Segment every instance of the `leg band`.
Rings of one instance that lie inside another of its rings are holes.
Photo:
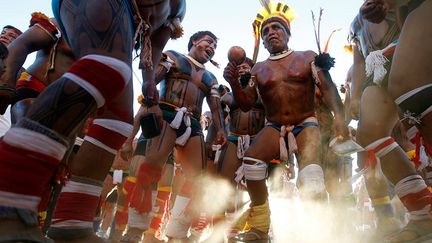
[[[325,192],[324,174],[322,168],[317,164],[312,164],[305,166],[301,171],[300,169],[298,177],[300,188],[301,186],[301,191],[307,194],[316,194],[320,193]]]
[[[139,213],[136,209],[132,208],[129,208],[128,213],[128,227],[135,228],[143,230],[147,230],[149,228],[150,222],[150,214],[148,213]]]
[[[31,210],[36,212],[41,198],[47,191],[52,177],[67,149],[67,143],[60,135],[36,122],[24,118],[16,126],[11,128],[4,136],[0,144],[0,206],[12,207]]]
[[[366,162],[365,167],[370,166],[374,169],[378,162],[378,158],[380,158],[386,155],[392,151],[394,149],[399,146],[392,137],[385,137],[380,139],[379,139],[365,147],[367,154]]]
[[[419,220],[428,218],[430,215],[432,200],[432,193],[427,187],[423,179],[420,175],[412,175],[405,178],[400,181],[395,185],[395,189],[397,194],[404,205],[408,210],[410,214],[410,218],[413,220]]]
[[[96,209],[98,205],[102,189],[102,182],[97,181],[87,178],[77,177],[73,177],[63,188],[58,200],[58,203],[53,218],[51,227],[67,229],[80,229],[87,228],[92,229],[94,217],[96,216]]]
[[[244,157],[243,160],[243,164],[244,172],[246,180],[250,180],[255,181],[262,180],[266,179],[267,175],[267,171],[268,165],[264,161],[249,157]],[[251,161],[256,163],[253,164],[249,164],[244,162],[246,161]]]
[[[148,163],[143,163],[140,167],[137,178],[137,183],[131,199],[131,203],[130,206],[138,210],[139,214],[144,212],[148,213],[152,211],[152,185],[157,183],[160,180],[162,171],[161,168],[152,165]]]
[[[99,55],[88,55],[83,57],[73,64],[73,66],[63,76],[71,80],[79,85],[89,93],[92,95],[96,102],[98,108],[102,107],[107,101],[109,101],[118,95],[124,88],[131,78],[131,67],[124,62],[111,57]]]
[[[422,86],[408,92],[399,97],[394,102],[399,106],[403,113],[403,117],[401,121],[407,120],[409,124],[419,124],[424,116],[432,111],[432,103],[431,99],[432,95],[432,84],[429,84]]]
[[[84,140],[89,142],[115,155],[121,147],[127,138],[132,132],[133,126],[129,124],[122,121],[115,120],[109,119],[95,119],[92,124],[88,130],[87,134],[84,138]]]
[[[180,239],[182,238],[186,238],[188,233],[189,228],[191,224],[191,217],[188,216],[184,214],[186,208],[189,204],[190,200],[190,198],[185,197],[177,195],[176,199],[175,200],[174,205],[171,211],[171,216],[166,229],[166,234],[168,237]]]

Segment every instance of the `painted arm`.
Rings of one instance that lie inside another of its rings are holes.
[[[160,83],[163,79],[165,79],[166,74],[168,73],[175,64],[175,61],[172,59],[167,54],[163,53],[160,61],[159,64],[156,69],[155,76],[155,83],[156,85]]]
[[[224,119],[222,114],[222,110],[220,98],[218,94],[219,94],[217,90],[217,84],[213,84],[212,89],[210,93],[206,98],[211,112],[212,113],[213,123],[216,129],[217,133],[216,132],[215,144],[219,144],[223,146],[226,143],[227,139],[226,132],[225,134]]]

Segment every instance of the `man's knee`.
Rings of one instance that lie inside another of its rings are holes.
[[[254,158],[245,156],[243,159],[243,164],[244,172],[246,180],[257,181],[266,179],[267,175],[267,171],[268,165],[267,163],[261,160]]]
[[[89,93],[95,100],[98,108],[102,107],[106,103],[107,103],[121,93],[128,83],[130,81],[132,73],[130,65],[115,58],[101,55],[87,55],[75,62],[69,70],[62,76],[73,81]]]
[[[299,186],[302,191],[303,192],[307,194],[317,194],[321,193],[325,191],[324,174],[323,170],[321,166],[317,164],[309,164],[299,171],[299,176],[298,180]]]

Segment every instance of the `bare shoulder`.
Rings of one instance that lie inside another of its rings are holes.
[[[251,70],[252,75],[255,75],[266,65],[266,61],[260,61],[262,62],[258,62],[254,64]]]
[[[312,61],[317,55],[317,53],[311,50],[305,50],[307,51],[303,51],[297,52],[298,54],[303,56],[306,59]]]
[[[168,56],[170,59],[174,60],[174,61],[178,59],[177,56],[178,58],[179,53],[175,52],[177,51],[170,50],[163,53]]]

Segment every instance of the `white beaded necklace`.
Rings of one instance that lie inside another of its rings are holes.
[[[286,50],[280,53],[276,54],[272,54],[267,58],[270,60],[278,60],[283,58],[291,54],[292,52],[293,54],[293,50],[291,49],[287,49],[289,50]]]
[[[190,61],[198,67],[204,69],[205,69],[205,68],[204,64],[200,63],[195,59],[187,54],[184,54],[184,56],[190,60]]]

